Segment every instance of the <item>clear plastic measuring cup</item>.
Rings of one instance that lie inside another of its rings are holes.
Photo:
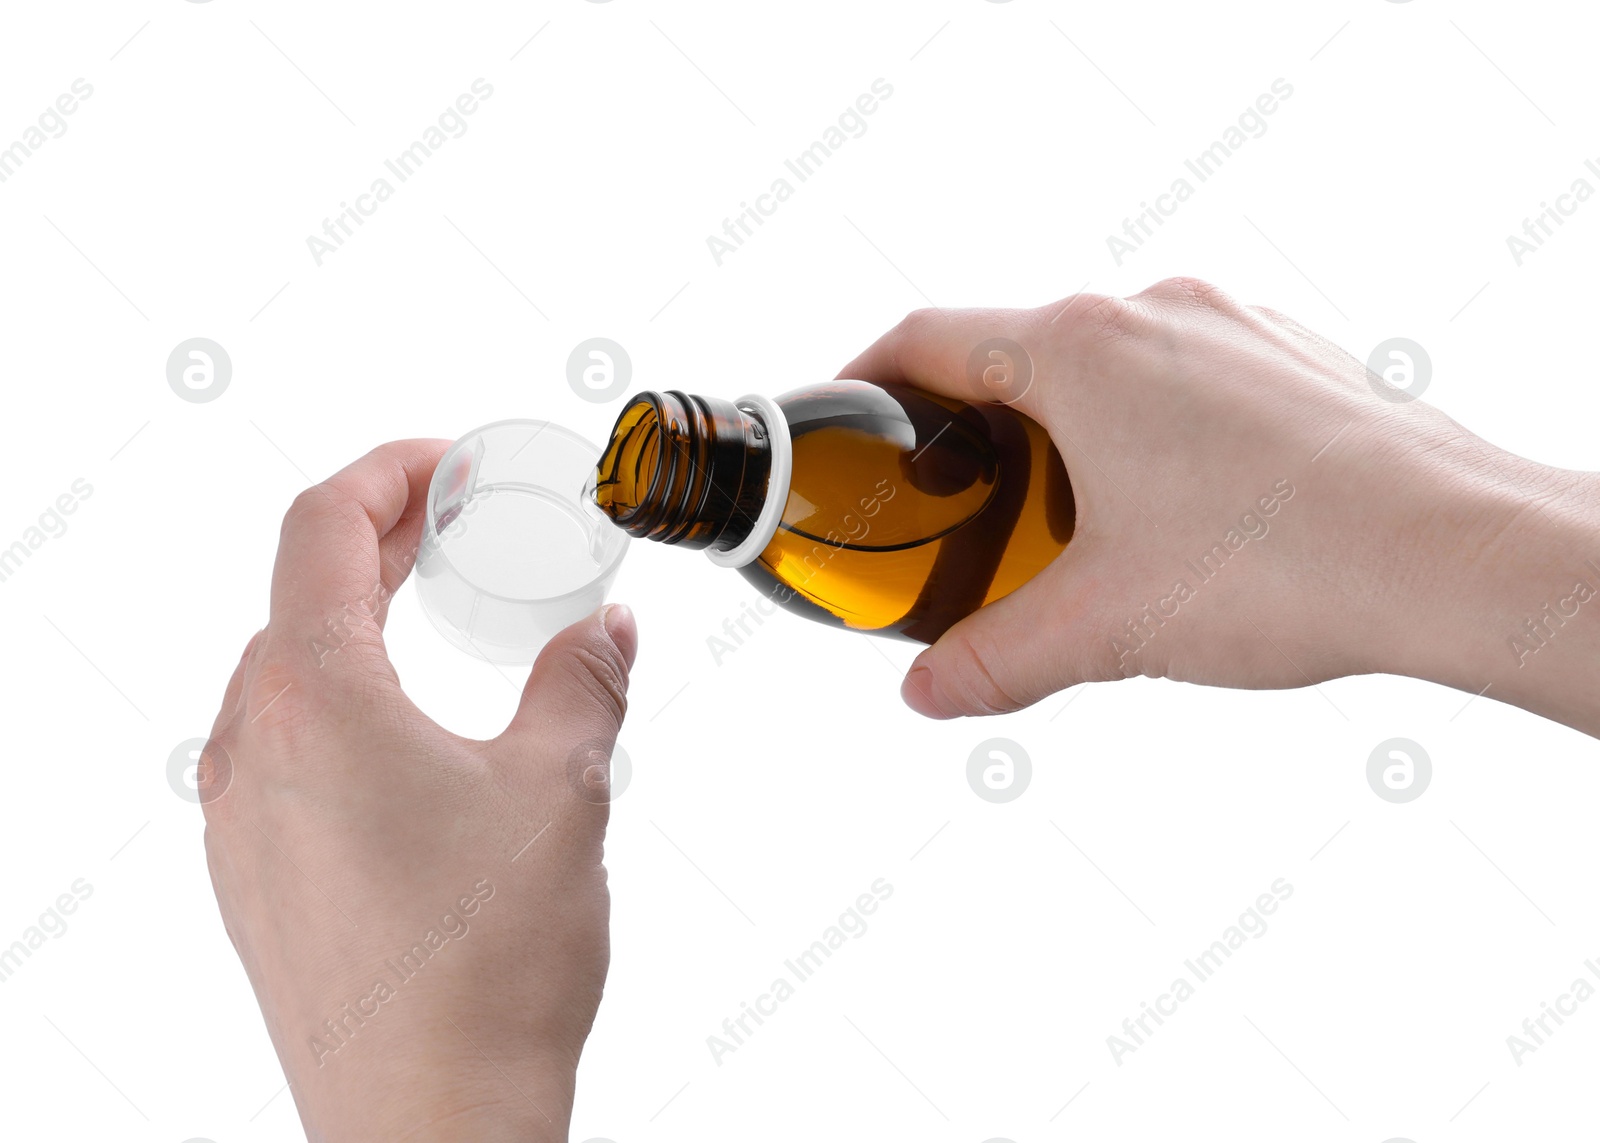
[[[592,612],[604,602],[627,547],[627,535],[610,524],[584,496],[600,454],[594,445],[559,425],[533,420],[504,420],[487,425],[462,437],[443,455],[431,480],[415,572],[419,599],[435,627],[454,645],[480,658],[503,664],[530,664],[542,646],[562,628]]]

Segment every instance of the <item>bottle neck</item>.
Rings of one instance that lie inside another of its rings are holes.
[[[728,552],[747,540],[757,528],[767,496],[773,461],[772,436],[760,416],[729,401],[687,394],[680,391],[646,392],[635,395],[619,416],[596,472],[595,501],[604,514],[630,535],[689,548]]]

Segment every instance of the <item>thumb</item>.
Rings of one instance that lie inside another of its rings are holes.
[[[1069,552],[1018,589],[961,620],[915,660],[902,685],[901,696],[908,706],[924,716],[938,719],[1007,713],[1027,707],[1055,692],[1095,676],[1087,670],[1084,625],[1078,618],[1076,578]]]
[[[564,629],[543,648],[532,668],[514,718],[497,740],[521,756],[538,756],[555,752],[563,756],[576,746],[609,754],[626,712],[629,673],[637,648],[637,629],[631,609],[621,604],[608,604],[590,616]]]

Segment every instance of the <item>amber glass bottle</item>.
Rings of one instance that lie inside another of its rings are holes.
[[[594,498],[601,511],[631,535],[706,551],[714,563],[734,567],[783,608],[837,626],[931,643],[960,618],[1018,588],[1059,554],[1072,537],[1076,507],[1060,454],[1039,424],[1003,405],[971,404],[903,386],[837,380],[772,399],[756,396],[730,401],[670,391],[635,394],[619,416],[594,478]]]

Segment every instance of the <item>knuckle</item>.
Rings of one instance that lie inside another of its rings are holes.
[[[241,715],[248,732],[260,738],[268,748],[278,747],[293,750],[303,743],[311,729],[314,717],[311,682],[305,672],[276,657],[270,650],[263,658],[253,677],[245,683]]]
[[[314,523],[335,511],[343,512],[347,516],[364,510],[358,502],[329,482],[324,481],[307,487],[297,494],[284,516],[281,533],[287,534],[301,526]]]
[[[898,325],[898,329],[904,332],[913,333],[926,329],[939,318],[939,310],[929,307],[922,307],[908,312]]]
[[[212,829],[236,819],[238,798],[235,786],[236,770],[234,761],[238,756],[239,734],[233,726],[214,731],[202,752],[196,784],[201,811],[208,824],[207,835],[209,839]]]
[[[1222,311],[1233,311],[1239,308],[1221,288],[1201,279],[1189,276],[1174,276],[1160,281],[1143,292],[1148,296],[1194,306]]]
[[[323,504],[318,485],[314,485],[301,490],[292,501],[284,516],[283,523],[283,530],[288,531],[295,525],[314,517]]]
[[[578,742],[567,753],[566,772],[568,791],[590,805],[608,805],[616,794],[613,785],[614,778],[613,769],[617,748],[614,735],[604,732]]]
[[[897,353],[903,352],[909,347],[915,347],[928,338],[937,324],[943,320],[939,310],[931,308],[920,308],[907,313],[894,329],[893,344]]]
[[[994,644],[962,633],[955,636],[954,658],[955,670],[947,689],[968,712],[978,714],[998,714],[1016,711],[1028,704],[1001,685],[993,665],[1000,661],[1002,655]]]
[[[1096,296],[1092,298],[1081,299],[1063,321],[1070,319],[1075,330],[1094,343],[1118,342],[1132,337],[1138,332],[1139,316],[1135,308],[1123,299],[1109,296]]]
[[[575,651],[575,659],[580,669],[578,675],[580,683],[609,716],[620,726],[627,712],[627,668],[616,651],[600,651],[591,646],[580,646]]]
[[[325,502],[317,486],[310,486],[297,494],[285,512],[280,526],[280,545],[293,535],[314,524],[325,509]]]

